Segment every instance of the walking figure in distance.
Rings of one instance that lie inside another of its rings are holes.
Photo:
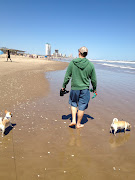
[[[12,61],[10,55],[10,51],[8,49],[7,54],[7,63],[9,58],[12,63]]]

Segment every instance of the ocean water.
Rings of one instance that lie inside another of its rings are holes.
[[[95,68],[99,69],[108,70],[127,73],[134,74],[135,76],[135,61],[126,61],[122,60],[124,61],[120,60],[122,61],[118,60],[93,60],[89,59],[95,66]],[[57,59],[57,61],[69,62],[73,59]]]
[[[114,60],[116,61],[110,60],[89,60],[95,64],[95,67],[109,70],[115,70],[121,72],[133,74],[135,74],[135,61],[121,61],[117,60],[119,61]]]

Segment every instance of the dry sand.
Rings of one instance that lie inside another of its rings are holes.
[[[4,109],[12,106],[18,102],[23,102],[27,100],[28,99],[30,100],[35,97],[40,97],[46,95],[47,95],[49,89],[49,85],[48,81],[44,78],[44,73],[48,71],[52,71],[62,69],[63,69],[68,65],[65,63],[40,59],[36,59],[21,57],[19,57],[11,55],[11,60],[12,58],[13,62],[8,61],[7,63],[6,60],[6,55],[1,55],[0,58],[0,97],[1,107],[0,111],[1,113]]]
[[[55,70],[65,69],[67,63],[19,58],[14,58],[12,62],[5,62],[5,58],[0,58],[0,84],[1,88],[0,99],[1,104],[0,111],[2,117],[5,109],[12,111],[13,115],[12,121],[14,125],[14,129],[8,128],[3,139],[0,136],[0,167],[1,171],[0,176],[1,179],[33,180],[40,179],[50,180],[54,179],[59,180],[89,180],[87,179],[97,180],[101,179],[104,180],[108,179],[112,180],[119,179],[135,179],[134,166],[135,162],[134,127],[134,91],[133,93],[134,86],[127,90],[126,85],[130,84],[129,76],[125,82],[123,79],[124,75],[111,72],[96,70],[98,78],[98,96],[90,102],[89,107],[85,112],[83,120],[84,128],[78,130],[67,127],[71,120],[70,106],[68,104],[68,94],[63,97],[59,97],[59,89],[61,88],[65,72],[65,70],[57,71]],[[121,119],[123,118],[131,123],[132,127],[132,131],[117,133],[116,137],[109,133],[110,125],[114,117]],[[66,89],[70,90],[70,83]],[[120,93],[117,93],[119,88]],[[44,74],[46,74],[46,80]],[[126,96],[130,94],[132,96]]]

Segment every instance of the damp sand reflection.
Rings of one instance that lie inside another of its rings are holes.
[[[110,145],[112,148],[116,148],[121,146],[127,143],[130,138],[130,132],[126,132],[128,133],[120,133],[116,135],[118,136],[113,137],[115,136],[111,136],[109,141]]]

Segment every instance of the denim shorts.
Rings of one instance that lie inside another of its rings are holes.
[[[88,104],[90,99],[90,93],[89,89],[86,89],[82,90],[72,90],[70,91],[69,100],[69,104],[74,107],[78,107],[78,109],[83,111],[88,108]]]

